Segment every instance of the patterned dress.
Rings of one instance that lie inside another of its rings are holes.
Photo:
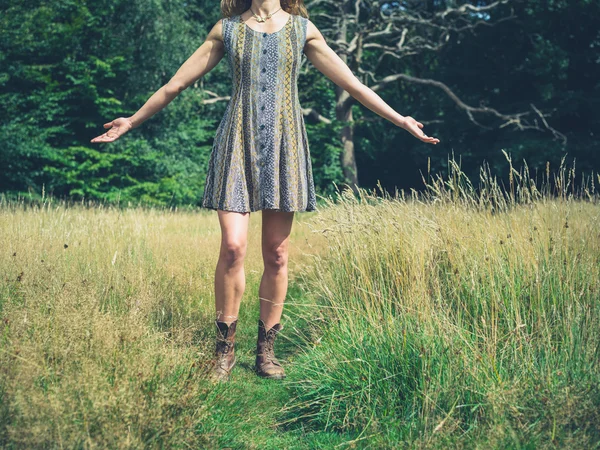
[[[306,130],[298,96],[297,81],[305,43],[308,19],[297,15],[290,15],[284,27],[274,33],[263,33],[250,28],[238,15],[223,19],[223,35],[226,57],[233,84],[231,96],[222,119],[217,129],[209,161],[205,187],[201,205],[206,208],[240,212],[251,212],[269,208],[281,211],[316,211],[316,202],[310,154]]]

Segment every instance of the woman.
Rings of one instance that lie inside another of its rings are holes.
[[[90,142],[111,142],[140,125],[167,105],[181,92],[207,73],[226,55],[233,82],[233,91],[224,116],[217,130],[210,158],[202,206],[217,210],[222,235],[220,253],[215,275],[216,345],[212,379],[226,381],[236,361],[234,352],[235,334],[241,298],[245,289],[244,261],[247,245],[247,231],[250,212],[262,210],[262,248],[264,271],[259,289],[260,309],[255,367],[256,373],[264,378],[285,378],[285,371],[274,354],[274,340],[282,328],[280,321],[288,284],[287,266],[289,237],[295,212],[316,210],[311,161],[303,118],[298,100],[297,81],[301,60],[304,53],[316,68],[368,108],[427,143],[437,144],[440,140],[425,135],[421,129],[423,125],[411,117],[398,114],[373,91],[359,81],[347,66],[328,45],[319,30],[309,19],[303,0],[221,0],[222,17],[212,28],[205,41],[179,69],[167,84],[162,87],[131,117],[119,118],[103,125],[110,130]]]

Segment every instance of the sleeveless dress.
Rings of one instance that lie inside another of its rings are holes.
[[[290,15],[284,27],[274,33],[265,33],[254,30],[244,23],[240,15],[223,18],[223,38],[226,57],[232,81],[232,92],[223,117],[217,129],[209,161],[201,207],[239,212],[251,212],[269,208],[281,211],[312,211],[317,210],[310,152],[304,120],[299,101],[297,83],[306,37],[308,19],[297,15]]]

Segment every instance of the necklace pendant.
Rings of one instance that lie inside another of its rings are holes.
[[[263,23],[268,19],[269,19],[278,11],[282,9],[281,6],[278,10],[273,12],[269,14],[265,17],[260,16],[253,11],[251,7],[250,9],[253,14],[253,15],[257,22],[262,23]]]

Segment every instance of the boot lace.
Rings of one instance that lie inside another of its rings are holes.
[[[218,350],[217,348],[218,353],[222,354],[226,354],[230,351],[234,344],[231,340],[227,339],[218,339]]]
[[[272,363],[279,364],[279,363],[274,353],[274,346],[275,332],[271,329],[266,332],[264,344],[262,349],[262,353],[265,360]]]

